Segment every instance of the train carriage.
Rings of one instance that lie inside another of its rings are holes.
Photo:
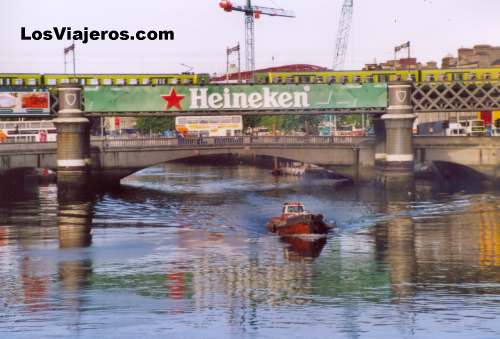
[[[42,75],[34,73],[0,73],[0,86],[38,86],[42,85]]]
[[[442,69],[420,70],[420,82],[449,82],[458,81],[471,82],[496,81],[500,81],[500,68],[477,68],[463,69],[458,68],[454,69]]]
[[[129,86],[140,85],[190,85],[208,82],[208,75],[202,74],[78,74],[74,75],[68,74],[45,74],[43,77],[43,84],[47,86],[55,86],[68,83],[77,83],[86,86],[118,86],[125,85]]]
[[[331,84],[360,83],[376,83],[394,81],[409,80],[418,81],[419,71],[415,70],[377,70],[375,71],[343,71],[321,72],[275,72],[267,73],[266,83],[277,84],[319,83]],[[264,78],[261,76],[257,77],[257,81]]]

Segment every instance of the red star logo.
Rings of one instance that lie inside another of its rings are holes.
[[[181,104],[181,100],[186,96],[180,95],[178,95],[175,89],[176,88],[172,88],[169,95],[162,95],[162,98],[167,101],[167,105],[166,110],[171,109],[169,108],[175,107],[179,109],[180,110],[182,110]]]

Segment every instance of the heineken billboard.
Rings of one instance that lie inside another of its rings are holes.
[[[240,112],[301,110],[305,111],[316,110],[370,108],[385,108],[387,104],[387,84],[349,84],[343,85],[309,84],[301,85],[219,85],[197,86],[158,86],[154,87],[136,86],[106,86],[88,87],[84,88],[85,112],[197,112],[234,111]]]

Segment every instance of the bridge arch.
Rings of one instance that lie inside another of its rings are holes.
[[[187,159],[200,156],[207,157],[218,155],[249,155],[276,157],[287,160],[313,164],[330,168],[339,174],[351,178],[355,177],[357,173],[356,169],[360,162],[359,158],[360,156],[359,152],[350,145],[343,145],[343,147],[326,147],[322,148],[306,147],[264,147],[246,148],[241,146],[237,147],[232,147],[187,149],[159,149],[155,151],[142,152],[139,150],[122,150],[115,152],[108,150],[99,154],[94,154],[93,164],[95,164],[93,170],[116,181],[126,177],[140,170],[157,165],[173,161]]]
[[[460,178],[466,178],[472,182],[478,181],[482,181],[486,180],[491,176],[489,172],[490,168],[482,168],[479,166],[472,166],[460,164],[455,162],[447,161],[433,160],[432,164],[437,171],[439,176],[445,179],[453,180]]]

